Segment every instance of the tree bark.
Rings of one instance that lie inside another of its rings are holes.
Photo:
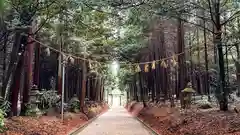
[[[133,82],[134,94],[134,100],[136,100],[138,102],[139,101],[137,89],[136,82],[136,73],[134,76],[134,82],[133,80],[134,84]]]
[[[220,106],[220,110],[227,111],[228,109],[228,101],[227,96],[228,98],[227,94],[228,95],[227,91],[225,87],[225,74],[224,63],[223,52],[222,45],[222,41],[221,41],[222,39],[221,26],[220,29],[216,29],[218,30],[216,37],[217,44],[218,54],[219,60],[218,60],[220,75],[220,89],[222,93],[221,96]]]
[[[209,84],[209,80],[208,65],[208,53],[207,44],[206,33],[206,29],[204,29],[204,47],[205,55],[205,68],[206,72],[205,77],[205,89],[207,93],[208,97],[209,102],[210,100],[210,95]],[[204,25],[204,28],[205,28],[206,23],[204,19],[204,23],[203,21]]]
[[[81,83],[80,75],[80,71],[78,68],[76,71],[77,76],[76,74],[76,78],[77,80],[76,83],[76,90],[74,91],[75,93],[73,94],[77,94],[80,98],[80,81]],[[80,64],[79,60],[77,58],[76,63],[76,64]]]
[[[97,92],[97,97],[96,101],[100,101],[101,93],[101,87],[102,79],[100,78],[98,79]]]
[[[140,100],[143,101],[144,101],[144,92],[143,88],[144,90],[143,85],[142,78],[142,74],[140,71],[138,74],[139,82],[139,84],[140,88],[139,86],[140,90]]]
[[[185,57],[184,53],[178,56],[179,67],[178,72],[178,89],[176,95],[178,99],[179,97],[179,95],[182,89],[183,90],[185,87],[185,85],[186,81],[185,83],[186,78],[185,71]],[[181,20],[178,20],[178,53],[180,53],[184,52],[185,47],[184,44],[184,39],[183,24]]]
[[[236,68],[237,82],[238,87],[238,91],[237,95],[240,96],[240,52],[239,45],[234,46],[236,47],[237,53],[237,61],[235,62]]]
[[[4,90],[3,93],[5,100],[7,100],[9,93],[9,88],[11,87],[7,87],[12,85],[12,79],[16,69],[17,64],[15,64],[19,62],[19,56],[18,54],[21,48],[20,46],[22,42],[25,46],[27,41],[23,41],[23,38],[27,39],[25,38],[27,37],[23,37],[20,35],[22,32],[22,30],[16,30],[15,36],[15,40],[13,44],[12,50],[11,52],[9,65],[7,70],[5,76],[3,83],[3,85],[2,89]],[[22,55],[24,55],[23,53]],[[23,43],[24,42],[26,43]]]
[[[82,82],[82,89],[80,101],[80,105],[81,109],[83,109],[85,100],[86,92],[86,62],[84,59],[83,66],[82,65],[83,69],[82,72],[83,70],[82,75],[83,73],[82,77],[83,75]]]
[[[34,84],[38,86],[39,87],[40,86],[39,82],[40,74],[39,75],[40,71],[40,56],[41,50],[40,52],[41,48],[40,50],[40,44],[38,43],[36,43],[35,52],[35,56],[34,71]]]
[[[20,90],[21,83],[20,85],[21,81],[22,83],[21,78],[22,72],[24,68],[24,55],[22,55],[19,62],[17,66],[16,73],[14,77],[13,82],[14,85],[12,85],[11,92],[12,90],[11,94],[12,92],[11,97],[11,113],[13,113],[9,115],[13,116],[17,116],[18,110],[18,99],[20,98],[18,98]]]

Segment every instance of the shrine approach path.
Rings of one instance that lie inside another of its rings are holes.
[[[99,117],[91,123],[85,128],[76,135],[154,135],[150,130],[145,127],[145,126],[132,116],[122,107],[114,107]]]

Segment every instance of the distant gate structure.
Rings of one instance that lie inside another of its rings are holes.
[[[119,89],[115,89],[111,92],[110,92],[108,96],[110,97],[109,100],[110,98],[110,103],[108,103],[112,106],[121,106],[122,104],[122,96],[124,95]]]

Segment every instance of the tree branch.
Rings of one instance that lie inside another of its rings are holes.
[[[111,6],[119,9],[126,9],[134,7],[137,7],[142,5],[145,4],[145,0],[140,1],[142,2],[136,3],[130,3],[132,2],[125,3],[127,2],[123,3],[125,2],[114,4],[116,5],[112,4]]]
[[[207,22],[210,22],[211,19],[210,18],[206,18],[202,16],[199,16],[199,15],[188,12],[184,12],[186,13],[183,13],[183,15],[188,15],[190,17],[195,17]]]
[[[46,6],[42,7],[43,8],[39,8],[36,10],[40,11],[44,9],[47,9],[48,8],[55,3],[55,0],[53,0],[51,3]]]
[[[172,18],[179,19],[184,22],[187,23],[188,23],[201,28],[204,29],[205,29],[210,32],[214,34],[215,34],[214,31],[211,30],[199,24],[193,22],[189,22],[191,21],[185,19],[178,16],[174,16],[172,15],[168,17]],[[161,15],[160,13],[155,13],[157,12],[152,11],[154,14],[162,16]]]
[[[47,16],[43,23],[41,24],[40,25],[36,31],[32,34],[30,35],[34,35],[38,33],[41,29],[47,22],[48,20],[52,18],[59,13],[63,11],[61,10],[59,10],[59,11],[53,14],[49,17],[49,12],[47,12]]]
[[[102,10],[98,9],[95,8],[91,6],[86,3],[83,3],[85,6],[93,10],[103,13],[109,14],[110,15],[119,17],[119,15],[117,14],[106,12]]]
[[[215,26],[216,26],[216,23],[214,19],[211,5],[211,1],[210,0],[206,0],[208,1],[208,5],[210,12],[211,19]]]
[[[226,21],[221,24],[222,25],[224,25],[233,20],[240,16],[240,10],[238,11],[237,11],[230,16]]]

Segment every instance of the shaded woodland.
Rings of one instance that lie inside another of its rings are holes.
[[[4,122],[4,117],[9,117],[23,115],[30,116],[38,114],[48,114],[52,108],[62,119],[65,112],[82,113],[90,118],[100,113],[105,109],[109,93],[117,88],[126,93],[128,103],[133,102],[141,102],[145,108],[149,107],[150,103],[170,105],[172,109],[184,104],[186,96],[182,93],[186,88],[190,88],[194,91],[193,98],[188,102],[202,100],[207,96],[207,103],[202,103],[223,111],[233,110],[237,113],[239,112],[240,80],[240,54],[239,49],[240,19],[239,2],[234,0],[186,0],[182,1],[174,0],[153,1],[137,0],[105,0],[101,1],[57,0],[35,1],[17,0],[0,0],[0,94],[1,98],[0,107],[3,117],[0,121]],[[120,67],[117,76],[113,76],[110,68],[112,61],[118,61]]]

